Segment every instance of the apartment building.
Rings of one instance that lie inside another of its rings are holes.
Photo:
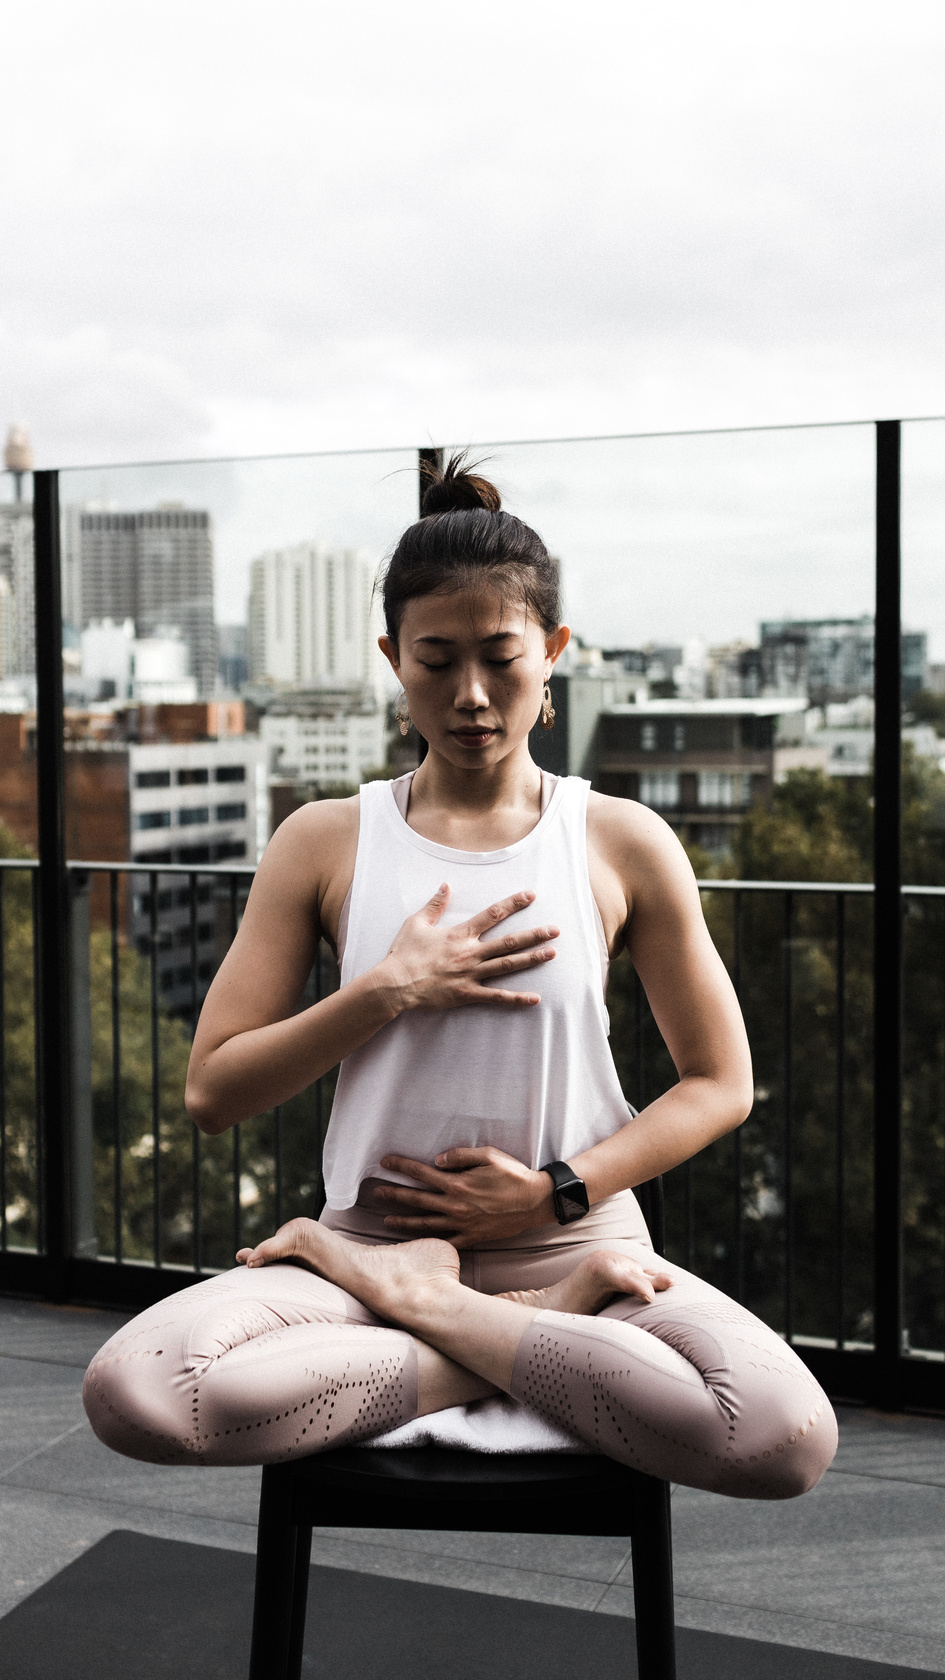
[[[241,863],[253,868],[268,839],[268,794],[265,749],[256,737],[244,736],[186,742],[159,741],[128,746],[129,855],[132,861],[147,865]],[[143,877],[133,877],[129,936],[142,952],[149,953],[154,938],[161,1000],[169,1010],[188,1010],[195,994],[202,1001],[221,953],[229,942],[229,893],[225,883],[197,876],[195,922],[192,927],[191,882],[169,874],[157,881],[157,901],[152,908],[151,889]]]
[[[4,622],[2,657],[4,661],[2,676],[35,674],[35,613],[33,515],[32,504],[22,501],[10,503],[0,503],[0,576],[6,584],[2,613]]]
[[[277,776],[290,777],[319,786],[346,784],[357,787],[368,772],[383,764],[386,756],[385,714],[380,709],[346,710],[313,707],[307,711],[272,709],[260,719],[260,739],[266,749],[270,772]]]
[[[359,686],[374,693],[377,688],[380,657],[376,645],[377,630],[372,609],[374,568],[363,553],[353,550],[338,551],[317,543],[303,543],[287,549],[269,551],[252,562],[248,634],[249,681],[279,688],[313,689],[340,685]]]
[[[63,588],[65,621],[79,631],[104,620],[133,621],[137,638],[163,637],[176,630],[189,648],[190,671],[200,696],[213,695],[217,682],[217,637],[214,615],[212,522],[208,512],[168,501],[153,509],[130,511],[95,503],[65,508],[63,524]]]

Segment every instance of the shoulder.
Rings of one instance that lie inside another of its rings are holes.
[[[303,896],[321,897],[339,873],[350,873],[358,840],[360,817],[360,797],[356,795],[348,798],[313,801],[301,807],[284,820],[274,832],[259,864],[257,875],[264,881],[278,877],[282,883],[301,889]]]
[[[678,837],[668,823],[654,811],[635,801],[592,792],[588,796],[587,828],[589,846],[619,878],[626,892],[629,908],[639,907],[641,900],[652,899],[654,895],[675,897],[679,893],[698,902],[698,891],[690,862]]]
[[[630,847],[647,858],[684,852],[676,835],[668,823],[653,810],[633,800],[614,797],[591,791],[588,796],[587,817],[588,834],[604,849],[625,854]]]

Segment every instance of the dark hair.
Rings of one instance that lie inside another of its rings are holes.
[[[561,619],[559,568],[536,532],[517,517],[501,511],[501,496],[495,486],[477,472],[478,462],[468,466],[465,451],[453,455],[443,469],[424,461],[421,471],[426,483],[421,505],[421,519],[403,533],[384,573],[381,587],[387,634],[396,643],[407,602],[432,593],[488,584],[522,601],[547,633],[557,628]]]

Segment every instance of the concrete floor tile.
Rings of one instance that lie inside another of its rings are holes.
[[[80,1423],[84,1416],[76,1381],[76,1373],[71,1369],[0,1357],[0,1477],[10,1473],[13,1468]]]
[[[241,1525],[131,1508],[114,1507],[89,1500],[37,1494],[25,1489],[10,1489],[0,1483],[0,1616],[6,1613],[86,1549],[117,1528],[131,1529],[158,1537],[189,1541],[252,1553],[255,1549],[255,1530]]]
[[[255,1525],[258,1512],[260,1471],[258,1466],[206,1469],[152,1465],[125,1458],[100,1444],[86,1421],[80,1429],[5,1477],[6,1484],[42,1492],[187,1515]]]
[[[96,1351],[121,1325],[129,1320],[132,1314],[0,1298],[0,1354],[13,1358],[41,1360],[46,1363],[73,1365],[84,1371]]]
[[[841,1418],[841,1440],[832,1473],[859,1474],[881,1479],[894,1479],[945,1486],[945,1420],[881,1413],[843,1407]]]
[[[853,1626],[825,1617],[819,1618],[808,1613],[790,1614],[767,1612],[733,1602],[708,1602],[678,1594],[675,1603],[677,1626],[799,1648],[910,1667],[941,1675],[943,1666],[941,1638],[907,1630]],[[600,1613],[633,1616],[632,1593],[626,1585],[608,1588],[597,1607]]]

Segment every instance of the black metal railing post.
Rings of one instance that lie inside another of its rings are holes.
[[[71,1252],[70,1100],[71,1096],[69,974],[69,895],[65,864],[65,763],[63,730],[62,635],[58,474],[54,470],[34,473],[35,658],[37,683],[37,789],[39,858],[37,952],[37,1066],[41,1148],[40,1199],[50,1293],[57,1297],[67,1292],[67,1267]]]
[[[901,428],[899,421],[883,421],[876,425],[876,482],[874,840],[874,1298],[877,1390],[881,1404],[893,1409],[899,1404],[902,1318],[902,1237],[901,1228],[902,1128],[901,1046],[902,1042],[901,773],[901,590],[900,481]]]
[[[418,448],[418,516],[422,517],[423,496],[427,485],[429,472],[442,473],[444,461],[444,449],[432,446]],[[418,764],[423,762],[428,752],[428,743],[417,731],[418,747]]]

